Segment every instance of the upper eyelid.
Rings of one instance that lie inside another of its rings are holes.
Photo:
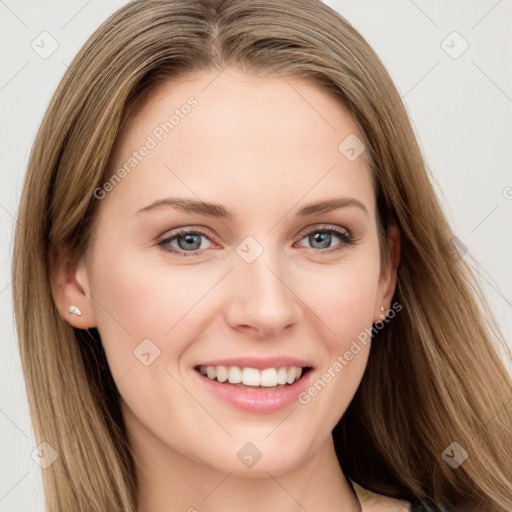
[[[179,227],[168,230],[162,235],[158,236],[156,240],[159,242],[165,241],[169,239],[174,238],[180,235],[180,232],[183,232],[187,234],[192,233],[196,233],[205,236],[210,237],[214,240],[217,238],[212,231],[207,228],[203,227],[191,227],[185,226],[187,227]]]
[[[331,230],[332,231],[340,231],[345,232],[348,236],[352,236],[351,231],[346,228],[341,226],[337,226],[330,224],[318,224],[311,227],[307,227],[299,231],[296,237],[304,233],[307,234],[312,232],[325,230],[327,231]]]

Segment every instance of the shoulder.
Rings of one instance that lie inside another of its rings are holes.
[[[398,499],[375,493],[358,485],[356,482],[352,481],[355,490],[361,502],[363,512],[411,512],[411,504],[407,501]]]

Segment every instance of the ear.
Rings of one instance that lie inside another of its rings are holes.
[[[50,250],[50,278],[53,297],[62,317],[72,326],[81,329],[85,329],[96,327],[96,322],[94,312],[92,306],[92,298],[90,292],[89,282],[85,257],[77,260],[71,258],[66,248],[61,246],[57,247],[53,246]],[[69,311],[70,306],[76,306],[82,314],[71,313]]]
[[[384,306],[384,315],[387,316],[387,313],[391,306],[391,301],[395,292],[396,284],[397,270],[400,259],[400,232],[395,220],[391,218],[388,220],[387,235],[387,239],[389,255],[388,262],[382,264],[381,271],[379,278],[378,289],[374,311],[374,323],[382,322],[384,318],[381,317],[382,312],[380,308]]]

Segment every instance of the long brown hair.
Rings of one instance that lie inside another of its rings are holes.
[[[359,389],[333,433],[338,458],[345,473],[362,486],[377,493],[422,502],[427,510],[460,511],[508,511],[512,506],[511,379],[497,350],[497,342],[506,345],[466,260],[454,253],[453,234],[441,209],[401,98],[380,60],[358,32],[338,13],[317,0],[134,0],[117,11],[95,31],[68,68],[51,101],[33,145],[20,204],[14,249],[13,280],[15,310],[20,349],[31,413],[37,439],[53,446],[60,456],[42,475],[50,512],[137,510],[137,484],[133,460],[119,406],[119,394],[110,373],[97,331],[73,329],[59,314],[51,293],[50,247],[65,245],[73,255],[81,256],[89,243],[98,204],[93,191],[106,181],[109,157],[120,130],[134,104],[158,82],[195,71],[224,69],[228,65],[253,73],[310,78],[340,101],[357,121],[368,151],[383,234],[389,217],[395,220],[401,232],[401,254],[395,298],[403,308],[393,321],[374,334],[368,364]],[[455,441],[469,456],[456,470],[446,463],[441,453]],[[385,239],[380,250],[387,256]]]

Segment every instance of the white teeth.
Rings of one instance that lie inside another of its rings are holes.
[[[226,381],[228,377],[228,373],[226,367],[222,366],[217,366],[216,369],[216,376],[218,381],[220,382],[224,382]]]
[[[233,367],[229,367],[228,374],[228,378],[229,382],[234,384],[241,383],[242,381],[242,372],[240,368],[232,366]]]
[[[207,376],[211,380],[216,380],[222,383],[227,381],[233,384],[243,383],[244,385],[251,386],[274,387],[278,385],[289,384],[296,382],[302,376],[302,368],[294,366],[274,368],[268,368],[261,370],[249,367],[243,368],[233,366],[229,367],[223,366],[203,366],[200,367],[200,373]]]
[[[275,368],[268,368],[270,369],[265,369],[261,371],[261,380],[260,385],[266,387],[272,387],[277,385],[277,372]]]
[[[277,374],[277,383],[280,384],[286,384],[287,371],[286,367],[282,367],[278,369]]]
[[[243,384],[251,386],[259,386],[261,379],[260,370],[253,368],[244,368],[242,371],[242,380]]]
[[[295,367],[290,367],[287,372],[287,376],[286,381],[289,385],[295,381],[295,373],[296,375]]]

